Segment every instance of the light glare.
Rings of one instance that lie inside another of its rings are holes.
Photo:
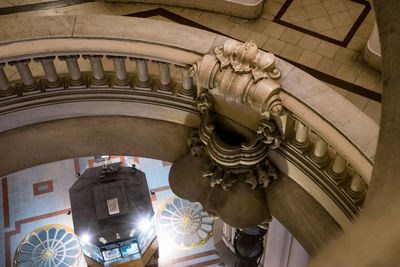
[[[141,218],[139,222],[139,226],[138,226],[140,230],[140,231],[144,232],[148,230],[149,230],[150,226],[151,226],[151,222],[150,220],[146,218]]]
[[[90,236],[86,233],[81,236],[81,240],[86,243],[87,243],[91,240]]]

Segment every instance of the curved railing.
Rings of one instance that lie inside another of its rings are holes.
[[[214,48],[223,44],[228,38],[208,32],[176,24],[146,19],[105,16],[56,16],[23,18],[5,23],[0,40],[0,136],[24,126],[60,119],[87,116],[128,116],[162,120],[192,127],[199,127],[200,119],[195,100],[196,92],[189,68],[208,54],[213,54]],[[276,81],[282,88],[277,95],[286,112],[275,118],[284,140],[279,148],[268,153],[271,161],[315,198],[344,229],[358,212],[370,181],[379,127],[364,114],[341,96],[321,82],[284,61],[276,59],[275,66],[282,73]],[[257,130],[257,125],[262,117],[259,111],[238,103],[232,103],[216,93],[216,111],[252,130]],[[4,71],[5,66],[15,68],[22,80],[8,81]],[[7,169],[7,164],[3,164],[0,173],[5,174],[15,169]],[[42,70],[30,69],[30,64],[41,64]],[[14,28],[11,24],[32,25],[30,29],[22,27]],[[7,151],[2,151],[2,161],[8,160]]]

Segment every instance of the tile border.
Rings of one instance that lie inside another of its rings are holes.
[[[343,47],[347,47],[347,46],[366,17],[371,9],[371,6],[369,2],[364,0],[349,0],[355,2],[361,4],[365,6],[363,10],[360,15],[354,23],[345,38],[341,41],[318,33],[301,27],[282,20],[281,19],[289,7],[293,0],[287,0],[282,6],[275,17],[274,16],[273,22],[280,24],[284,26],[301,32],[326,41],[337,45]]]
[[[42,181],[44,182],[34,183],[33,186],[33,195],[35,196],[47,193],[53,192],[54,190],[53,184],[53,180]],[[43,190],[39,190],[39,187],[47,184],[48,188]]]
[[[5,178],[1,179],[2,187],[2,197],[3,213],[4,225],[4,229],[10,227],[10,212],[9,205],[8,186],[8,182],[7,177],[3,177]]]
[[[77,158],[75,158],[73,159],[74,163],[74,168],[75,174],[77,177],[79,173],[80,176],[80,168],[79,159]]]

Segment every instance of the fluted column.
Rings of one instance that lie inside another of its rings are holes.
[[[129,82],[128,75],[126,69],[125,61],[126,57],[120,56],[107,56],[107,58],[112,59],[114,64],[115,73],[115,77],[114,81],[115,85],[112,86],[114,87],[121,88],[121,87],[125,88],[129,88]]]
[[[310,155],[311,159],[321,167],[325,164],[326,164],[329,159],[328,148],[328,143],[318,136],[317,140],[316,140],[312,154]]]
[[[91,87],[108,87],[108,81],[106,76],[104,72],[102,61],[101,61],[103,56],[101,55],[83,55],[84,58],[89,60],[91,67],[92,72]]]
[[[14,92],[13,91],[11,88],[10,84],[6,75],[3,68],[5,65],[5,63],[1,63],[0,66],[0,97],[2,97],[10,95]]]
[[[159,73],[159,81],[158,86],[159,92],[169,93],[171,94],[173,93],[172,88],[173,90],[174,85],[173,81],[171,79],[170,72],[169,63],[161,62],[154,62],[158,65]]]
[[[56,71],[54,64],[54,61],[55,57],[43,57],[41,58],[36,58],[35,60],[36,62],[40,62],[42,66],[46,76],[46,89],[60,89],[61,84],[62,82]]]
[[[129,59],[136,62],[137,70],[137,76],[138,76],[135,82],[135,88],[143,90],[151,90],[151,86],[152,82],[148,72],[147,61],[149,61],[145,59],[131,58]]]
[[[176,66],[178,68],[182,71],[182,86],[178,94],[181,96],[187,97],[192,99],[195,97],[196,91],[196,90],[193,85],[193,80],[190,74],[190,71],[188,67]]]
[[[296,147],[302,150],[304,150],[309,147],[310,143],[309,136],[309,127],[299,121],[297,121],[295,139],[294,137],[293,143]]]
[[[69,56],[60,56],[59,59],[65,61],[68,69],[70,78],[69,79],[68,87],[71,88],[84,88],[86,87],[85,82],[82,76],[77,60],[79,57],[79,55],[73,55]]]
[[[8,63],[11,65],[15,65],[20,76],[22,80],[21,91],[22,94],[29,94],[35,91],[39,87],[37,82],[34,79],[31,71],[29,65],[30,59],[26,60],[24,60]]]

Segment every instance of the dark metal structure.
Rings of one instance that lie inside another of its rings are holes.
[[[130,256],[136,254],[135,258],[140,257],[155,237],[153,218],[154,213],[145,174],[134,167],[130,167],[122,162],[86,169],[69,190],[73,219],[74,229],[80,240],[81,246],[85,255],[101,263],[111,260]]]

